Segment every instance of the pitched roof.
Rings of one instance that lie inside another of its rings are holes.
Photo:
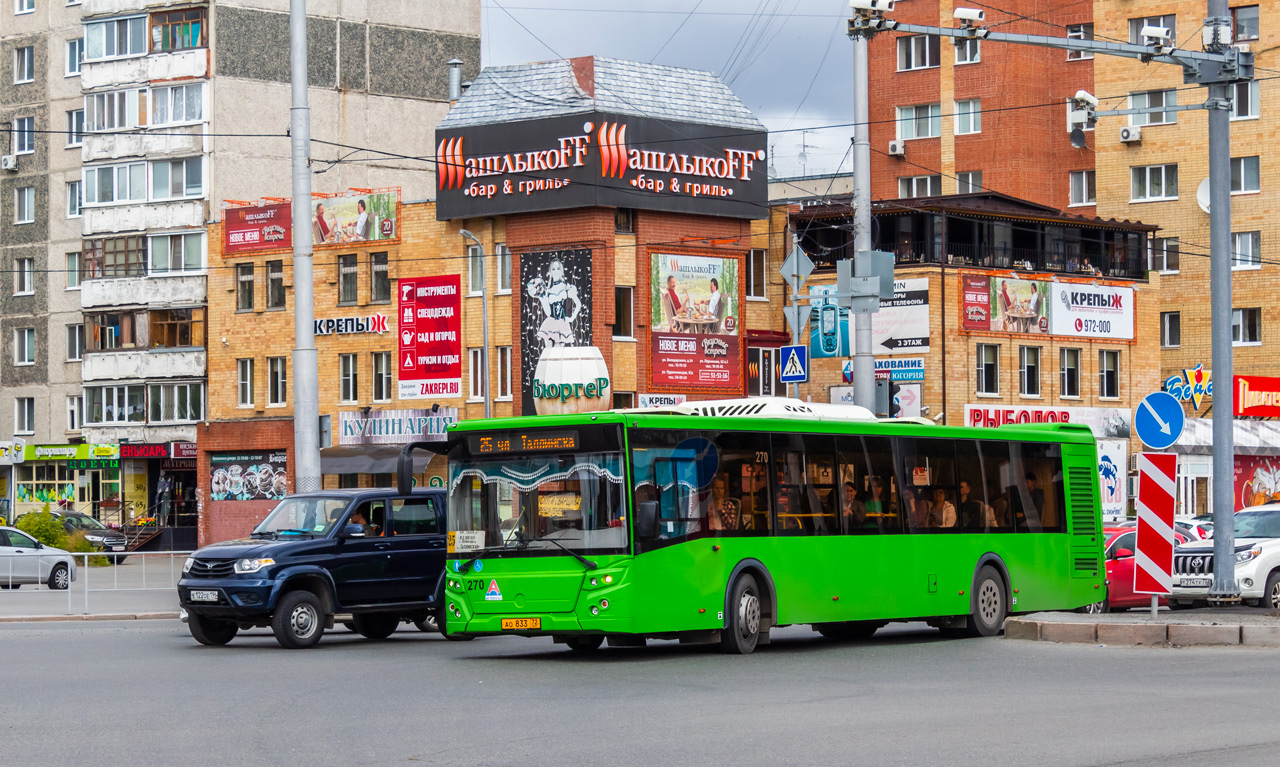
[[[595,111],[681,122],[762,131],[767,130],[725,84],[712,72],[599,57],[584,57],[484,69],[437,127],[444,129],[589,113]]]

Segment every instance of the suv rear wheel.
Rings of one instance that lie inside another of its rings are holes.
[[[374,613],[372,614],[361,614],[353,615],[352,623],[356,632],[369,639],[378,640],[385,640],[393,634],[401,621],[398,615],[382,613]]]
[[[301,649],[313,646],[319,641],[324,630],[324,613],[320,598],[314,593],[303,589],[286,593],[280,600],[272,617],[272,628],[277,641],[283,646],[290,649]]]

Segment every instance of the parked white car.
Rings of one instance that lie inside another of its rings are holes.
[[[1280,503],[1245,508],[1234,515],[1235,575],[1242,599],[1249,605],[1280,609]],[[1214,571],[1214,540],[1189,541],[1175,549],[1171,604],[1183,606],[1208,599]]]
[[[0,589],[16,589],[25,584],[46,583],[50,589],[66,590],[76,578],[76,568],[73,555],[63,550],[43,545],[24,532],[11,527],[0,527]]]

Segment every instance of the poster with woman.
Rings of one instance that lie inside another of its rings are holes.
[[[1035,280],[992,278],[991,289],[990,330],[997,331],[1045,335],[1049,333],[1048,296],[1048,282]]]
[[[536,412],[532,383],[539,360],[546,349],[558,347],[584,347],[592,345],[592,289],[590,248],[520,254],[520,320],[521,336],[522,414],[532,415]]]

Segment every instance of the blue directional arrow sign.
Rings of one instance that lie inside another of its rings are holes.
[[[802,345],[791,345],[781,347],[781,366],[779,381],[784,384],[803,383],[809,381],[808,346]]]
[[[1140,440],[1152,450],[1164,450],[1171,446],[1180,436],[1185,424],[1185,416],[1180,402],[1168,392],[1153,392],[1142,399],[1135,414],[1134,425]]]

